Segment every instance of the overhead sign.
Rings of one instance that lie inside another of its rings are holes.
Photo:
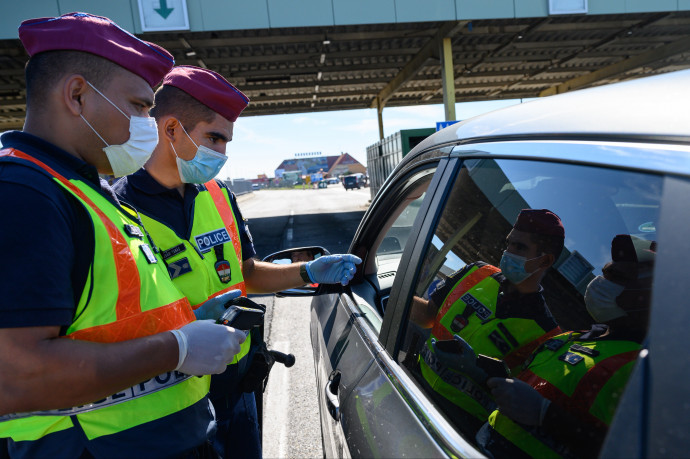
[[[587,0],[549,0],[549,15],[564,14],[580,14],[588,12],[588,4]]]
[[[448,121],[436,122],[436,131],[439,131],[449,126],[459,122],[459,120],[455,120],[451,121]]]
[[[189,21],[186,0],[138,0],[139,10],[142,28],[142,32],[161,31],[189,30]]]

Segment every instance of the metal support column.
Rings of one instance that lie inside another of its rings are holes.
[[[383,107],[381,101],[379,97],[377,97],[376,100],[376,105],[378,121],[379,135],[379,140],[383,140],[384,136],[383,121],[382,115]]]
[[[451,38],[447,37],[443,37],[440,43],[440,50],[442,78],[443,94],[445,121],[455,121],[456,119],[455,105],[456,101],[455,96],[455,87]]]

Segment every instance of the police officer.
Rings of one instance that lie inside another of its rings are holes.
[[[268,293],[296,287],[311,282],[348,284],[360,259],[352,255],[325,256],[309,262],[280,265],[253,260],[255,253],[250,234],[238,208],[234,194],[216,176],[226,161],[226,145],[232,140],[234,123],[249,101],[245,95],[215,71],[189,66],[177,66],[165,77],[162,85],[156,92],[152,114],[158,122],[159,142],[151,158],[141,170],[118,181],[114,187],[120,198],[139,209],[148,230],[161,249],[174,282],[187,296],[194,307],[209,298],[238,289],[244,293]],[[211,396],[219,423],[215,447],[222,456],[261,457],[261,446],[254,395],[236,390],[238,375],[248,362],[249,338],[233,363],[224,374],[212,379]],[[217,315],[223,311],[209,311],[210,315]]]
[[[215,423],[207,397],[210,378],[190,376],[222,372],[240,348],[244,334],[210,321],[197,321],[188,301],[174,286],[155,247],[132,209],[122,207],[98,173],[124,175],[137,170],[149,157],[158,140],[155,121],[146,115],[153,100],[153,88],[173,66],[173,57],[162,48],[134,37],[106,18],[83,13],[71,13],[58,17],[26,20],[19,26],[19,36],[31,59],[26,66],[27,114],[23,132],[4,133],[0,155],[0,211],[4,218],[0,230],[0,247],[5,265],[0,281],[3,296],[0,312],[0,437],[9,438],[10,457],[169,457],[182,455],[204,444]]]
[[[512,229],[506,239],[507,247],[500,261],[500,269],[483,262],[476,262],[451,275],[431,295],[428,303],[416,298],[411,315],[413,321],[431,328],[431,334],[420,354],[419,364],[422,377],[434,392],[453,405],[444,404],[461,426],[473,434],[485,421],[495,405],[488,390],[481,382],[487,376],[475,366],[476,355],[461,348],[470,346],[476,353],[504,360],[509,368],[517,368],[541,342],[560,331],[550,313],[542,294],[541,279],[557,259],[563,247],[564,229],[558,216],[546,209],[525,209],[520,212]],[[437,346],[435,342],[453,340],[457,336],[458,349]]]
[[[603,275],[597,276],[588,285],[585,296],[586,309],[597,323],[588,331],[563,333],[547,341],[531,356],[528,366],[514,379],[490,378],[487,382],[498,404],[498,409],[491,414],[488,422],[477,436],[479,444],[490,454],[496,457],[593,457],[597,456],[625,386],[634,366],[647,330],[654,256],[656,249],[656,243],[627,235],[617,235],[612,242],[612,261],[602,269]]]

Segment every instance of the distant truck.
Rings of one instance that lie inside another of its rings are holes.
[[[355,188],[359,189],[364,186],[366,186],[366,176],[361,173],[355,173],[355,174],[344,176],[342,180],[343,185],[346,190]]]

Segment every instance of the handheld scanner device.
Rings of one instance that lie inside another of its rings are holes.
[[[259,305],[244,297],[240,297],[228,302],[227,309],[217,321],[217,323],[235,328],[239,330],[249,331],[253,328],[261,326],[264,320],[264,309]],[[235,303],[243,304],[240,305]]]

